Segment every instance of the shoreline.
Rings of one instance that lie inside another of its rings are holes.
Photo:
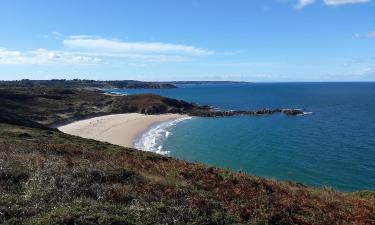
[[[187,115],[175,114],[148,115],[137,113],[126,113],[124,114],[116,114],[100,116],[76,121],[68,124],[57,127],[58,130],[68,134],[90,139],[107,142],[125,147],[135,148],[135,142],[146,132],[158,124],[189,117]]]
[[[173,127],[177,124],[185,120],[191,119],[193,117],[187,116],[181,117],[176,119],[160,122],[154,123],[146,130],[135,138],[133,143],[135,148],[140,150],[154,152],[163,155],[167,155],[170,151],[163,149],[164,141],[172,134],[171,129]]]

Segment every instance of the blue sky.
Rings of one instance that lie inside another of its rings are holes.
[[[72,78],[91,79],[185,80],[237,80],[261,82],[290,81],[375,81],[375,1],[367,0],[197,0],[177,1],[173,0],[101,1],[67,0],[63,1],[25,0],[0,0],[0,79],[31,79]]]

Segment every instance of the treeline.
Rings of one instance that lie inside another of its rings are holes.
[[[148,82],[132,80],[119,80],[103,81],[93,80],[77,79],[69,80],[63,79],[41,80],[37,80],[21,79],[23,80],[5,81],[0,81],[0,87],[54,87],[77,88],[93,87],[100,88],[129,88],[134,89],[136,88],[153,89],[176,88],[176,86],[172,84],[163,82]]]

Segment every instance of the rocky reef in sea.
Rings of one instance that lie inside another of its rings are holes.
[[[238,110],[215,110],[207,106],[202,106],[201,108],[197,107],[187,113],[191,116],[210,117],[223,117],[227,116],[246,115],[252,116],[261,115],[271,115],[277,113],[282,113],[285,115],[290,116],[294,116],[303,115],[306,113],[301,109],[271,109],[265,108],[257,110],[252,111]]]

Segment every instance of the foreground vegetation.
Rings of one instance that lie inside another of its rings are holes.
[[[112,96],[95,89],[58,88],[54,87],[38,88],[13,87],[0,89],[0,224],[147,224],[328,224],[375,224],[375,196],[374,192],[343,193],[327,188],[318,189],[307,187],[300,183],[284,182],[260,178],[246,174],[178,160],[151,153],[67,135],[45,126],[74,119],[97,115],[126,112],[158,113],[171,112],[187,113],[196,110],[209,110],[203,107],[155,95]]]
[[[375,194],[363,192],[351,194],[338,192],[327,188],[319,189],[308,188],[300,184],[270,180],[230,171],[182,161],[150,153],[71,136],[49,129],[24,127],[5,124],[0,124],[0,223],[7,224],[219,224],[375,224]]]

